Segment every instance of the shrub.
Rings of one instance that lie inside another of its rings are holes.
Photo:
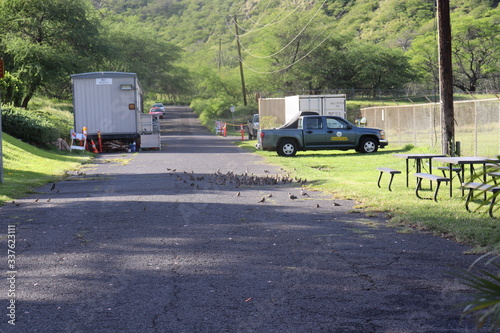
[[[251,103],[246,106],[240,105],[242,106],[237,106],[235,111],[238,115],[242,115],[251,116],[254,114],[260,113],[259,112],[258,105],[255,103]]]
[[[19,105],[21,104],[24,92],[24,87],[22,81],[18,78],[12,75],[8,72],[5,72],[4,78],[0,80],[0,94],[2,98],[2,103],[7,104]]]
[[[6,133],[14,137],[31,144],[42,146],[44,146],[51,142],[56,141],[60,134],[54,122],[36,113],[24,109],[12,107],[4,107],[2,111],[2,130]]]
[[[196,99],[192,101],[190,106],[199,117],[201,123],[205,126],[209,124],[214,120],[223,116],[229,113],[230,102],[222,98],[212,98],[210,99]]]

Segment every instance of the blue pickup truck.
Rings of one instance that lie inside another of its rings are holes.
[[[296,155],[297,151],[316,150],[346,150],[353,149],[361,153],[374,153],[380,148],[387,146],[388,142],[385,138],[385,134],[383,130],[356,126],[343,118],[334,116],[308,115],[298,118],[297,128],[285,128],[260,130],[256,147],[265,150],[276,151],[278,155],[287,157]]]

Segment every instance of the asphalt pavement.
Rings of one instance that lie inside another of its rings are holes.
[[[314,191],[300,192],[302,184],[278,166],[267,165],[261,157],[243,150],[232,143],[235,139],[211,135],[199,125],[195,115],[186,107],[169,107],[162,125],[162,149],[130,153],[100,154],[94,162],[77,172],[71,172],[66,180],[37,189],[36,193],[0,208],[5,278],[1,294],[3,312],[0,332],[164,332],[183,333],[206,332],[369,332],[401,333],[412,332],[476,332],[470,318],[461,321],[459,303],[470,297],[470,291],[447,273],[454,268],[466,268],[478,257],[465,254],[470,249],[453,241],[419,232],[405,233],[387,226],[383,216],[369,216],[358,210],[354,201],[337,199],[328,194]]]

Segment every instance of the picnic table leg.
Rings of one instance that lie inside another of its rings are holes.
[[[493,207],[495,203],[497,197],[500,192],[495,192],[493,195],[492,199],[491,200],[490,206],[488,211],[489,215],[491,218],[495,218],[493,214]]]
[[[406,159],[406,186],[409,187],[409,159]]]
[[[453,168],[452,163],[449,163],[449,171],[450,187],[450,197],[452,197],[452,193],[453,189],[452,185],[453,181],[453,176],[452,178],[453,174],[452,175],[453,171]]]
[[[475,172],[474,165],[472,164],[470,164],[470,181],[473,181],[474,176]],[[464,196],[464,189],[462,186],[462,196]]]
[[[432,158],[428,158],[429,170],[429,172],[427,173],[432,174]],[[430,181],[430,188],[432,191],[432,181]]]
[[[433,195],[434,201],[438,202],[437,201],[437,197],[441,182],[439,180],[437,183],[436,189],[434,193],[434,197]]]
[[[415,160],[415,164],[416,172],[419,173],[421,172],[421,164],[420,162],[421,160],[417,158]],[[421,189],[421,181],[418,181],[417,179],[417,187]]]
[[[486,169],[487,169],[486,167],[486,163],[484,163],[483,166],[483,184],[486,184],[487,180]],[[484,194],[484,200],[486,200],[486,191]]]

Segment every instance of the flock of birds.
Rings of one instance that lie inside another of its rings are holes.
[[[195,175],[193,171],[189,173],[185,171],[181,173],[176,173],[176,169],[166,168],[169,172],[170,176],[176,176],[176,181],[181,181],[199,189],[200,189],[200,185],[195,183],[205,181],[210,184],[222,186],[231,186],[238,189],[241,186],[257,186],[276,185],[297,184],[304,185],[308,180],[295,177],[285,174],[268,175],[269,171],[265,170],[266,175],[262,176],[254,175],[253,173],[249,174],[248,170],[242,174],[236,174],[230,170],[226,173],[221,173],[219,169],[215,173],[207,175]],[[310,198],[310,196],[302,187],[298,196],[288,192],[288,196],[291,201],[301,198]],[[272,194],[264,196],[256,203],[264,203],[267,198],[271,198]],[[50,191],[54,191],[56,187],[56,183],[52,183]],[[12,204],[19,206],[20,204],[12,200]],[[340,206],[340,204],[333,202],[333,206]],[[241,196],[241,192],[237,192],[236,196]],[[317,202],[316,207],[319,208],[320,206]],[[40,201],[38,197],[35,201],[36,202]],[[50,198],[46,200],[50,203]]]
[[[237,174],[231,171],[223,173],[218,169],[216,172],[206,175],[196,175],[192,170],[190,173],[185,171],[178,173],[176,169],[167,168],[167,170],[171,176],[175,176],[177,181],[181,181],[196,189],[200,189],[200,185],[196,182],[207,182],[208,184],[238,188],[241,186],[255,186],[278,185],[296,184],[301,186],[307,183],[307,179],[293,177],[288,174],[282,174],[270,175],[268,170],[263,170],[266,175],[262,176],[256,175],[247,171],[241,174]],[[302,198],[310,198],[310,196],[302,187],[299,196],[288,192],[289,199],[293,201]],[[272,194],[264,196],[256,203],[264,203],[267,198],[271,198]],[[333,206],[340,206],[340,204],[333,202]],[[236,196],[241,196],[241,192],[237,192]],[[316,208],[320,208],[320,204],[316,204]]]
[[[231,186],[238,188],[241,186],[259,186],[287,184],[295,183],[298,184],[305,184],[308,180],[290,176],[289,174],[278,175],[270,175],[260,176],[248,173],[248,171],[242,174],[237,174],[231,171],[223,173],[218,170],[213,174],[197,176],[193,172],[189,173],[185,171],[182,173],[176,173],[177,180],[188,183],[192,186],[194,186],[196,181],[205,181],[211,184],[225,186]],[[175,175],[176,169],[167,168],[171,175]],[[268,170],[264,171],[268,174]]]

